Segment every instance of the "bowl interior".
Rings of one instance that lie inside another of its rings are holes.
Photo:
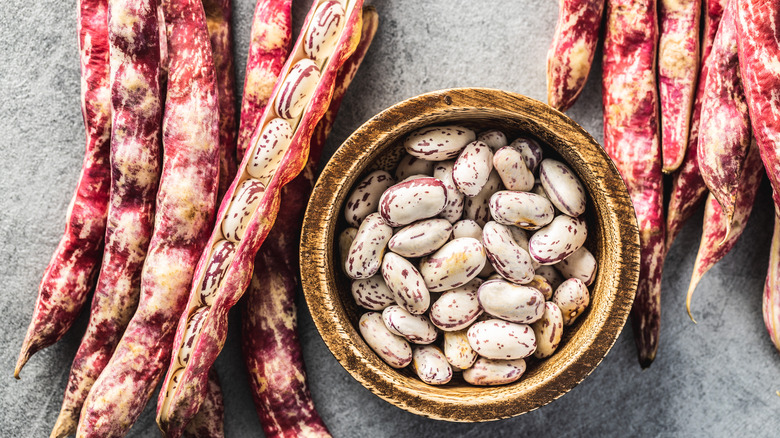
[[[625,187],[611,162],[597,143],[574,122],[542,103],[514,94],[482,89],[459,89],[431,93],[402,102],[371,119],[346,140],[324,169],[311,198],[304,225],[301,250],[301,267],[306,299],[318,329],[336,358],[354,377],[382,398],[400,407],[425,416],[455,421],[485,421],[517,415],[548,403],[569,390],[594,369],[612,345],[624,324],[633,299],[638,273],[638,235],[633,211]],[[412,131],[431,124],[460,124],[476,130],[500,129],[511,139],[526,135],[537,140],[545,147],[545,156],[564,160],[579,176],[590,195],[586,217],[589,235],[587,244],[599,263],[598,279],[591,287],[591,304],[572,326],[565,328],[561,345],[553,356],[542,361],[531,358],[526,360],[528,367],[522,379],[512,384],[493,387],[475,387],[464,382],[458,373],[447,386],[430,386],[420,381],[409,367],[397,370],[384,363],[363,340],[356,328],[362,311],[355,303],[350,292],[350,279],[341,271],[336,238],[347,225],[343,215],[344,203],[354,184],[368,172],[378,169],[392,171],[403,154],[402,139]]]

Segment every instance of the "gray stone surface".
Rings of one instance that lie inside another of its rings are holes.
[[[761,315],[761,296],[772,224],[769,188],[764,183],[745,235],[730,254],[703,278],[693,307],[700,324],[691,324],[684,311],[684,298],[700,235],[701,211],[686,226],[668,256],[664,278],[661,348],[653,367],[641,372],[636,360],[631,330],[628,326],[604,361],[583,383],[554,403],[521,417],[485,424],[455,424],[421,418],[387,404],[357,383],[333,358],[318,334],[304,305],[300,308],[300,325],[313,395],[321,414],[336,437],[430,436],[435,437],[468,436],[774,436],[778,429],[780,358],[765,333]],[[4,0],[0,5],[0,117],[2,121],[0,194],[0,352],[0,437],[46,437],[57,416],[70,365],[87,321],[86,311],[62,341],[34,356],[16,382],[11,374],[35,301],[39,279],[61,235],[66,208],[78,177],[83,153],[83,130],[79,108],[79,82],[75,2]],[[527,0],[508,2],[436,0],[373,0],[382,20],[372,49],[347,95],[326,150],[326,158],[359,125],[384,108],[419,93],[450,87],[479,86],[509,90],[545,100],[545,57],[557,15],[556,2]],[[226,396],[226,432],[229,437],[261,436],[239,352],[237,319],[233,314],[227,345],[217,362]],[[581,99],[568,114],[601,141],[600,66],[597,62]],[[235,33],[238,83],[242,85],[253,1],[238,0],[235,9]],[[130,433],[132,437],[158,436],[150,404]],[[299,27],[310,2],[295,1],[295,27]]]

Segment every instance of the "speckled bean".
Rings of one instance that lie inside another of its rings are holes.
[[[497,272],[505,278],[513,283],[524,284],[529,282],[533,279],[534,271],[531,258],[527,251],[518,245],[512,237],[511,233],[508,227],[492,221],[486,224],[483,229],[483,243],[487,257]]]
[[[540,181],[549,199],[555,207],[565,214],[574,217],[576,217],[584,213],[586,206],[586,197],[585,190],[580,180],[569,167],[560,161],[549,159],[545,159],[540,163],[539,174]]]
[[[403,338],[393,334],[388,330],[383,321],[381,314],[376,312],[369,312],[362,315],[359,321],[359,330],[365,341],[374,352],[389,365],[394,368],[402,368],[407,366],[412,360],[412,349],[408,342]]]
[[[346,274],[353,279],[359,279],[368,278],[376,274],[379,269],[387,244],[393,233],[392,228],[386,224],[378,213],[372,213],[366,217],[361,225],[356,236],[349,249],[349,254],[345,263]]]
[[[303,43],[303,49],[307,56],[312,59],[320,66],[332,55],[334,47],[339,40],[340,32],[345,23],[344,10],[340,2],[335,0],[328,0],[319,5],[316,10],[308,28]]]
[[[483,311],[478,301],[477,293],[479,288],[482,283],[482,279],[474,279],[464,285],[443,293],[431,306],[430,315],[431,322],[437,327],[444,331],[454,331],[464,329],[474,322],[482,313]]]
[[[315,62],[307,58],[298,61],[290,70],[283,82],[277,96],[274,109],[279,116],[289,120],[298,117],[309,102],[310,98],[314,92],[320,79],[320,72]]]
[[[545,300],[543,294],[535,288],[514,284],[501,280],[494,280],[483,283],[478,290],[478,299],[481,306],[487,313],[503,320],[518,323],[529,324],[541,318],[544,311]]]
[[[407,137],[404,142],[404,146],[407,152],[411,155],[428,160],[435,161],[442,161],[456,158],[465,147],[469,143],[475,140],[476,136],[474,132],[468,128],[457,126],[442,126],[438,127],[429,127],[423,128],[414,132]]]
[[[187,365],[194,347],[197,336],[200,332],[209,312],[209,307],[200,307],[191,315],[187,323],[186,329],[181,346],[177,356],[177,361],[179,365],[183,367]]]
[[[205,273],[201,282],[199,300],[202,305],[209,306],[213,305],[214,296],[223,277],[235,253],[236,245],[228,240],[221,240],[214,244],[209,260],[209,264],[205,271]]]
[[[487,182],[483,188],[477,196],[466,198],[463,214],[463,218],[474,220],[479,226],[483,227],[487,222],[491,220],[491,214],[489,204],[490,199],[493,194],[502,187],[501,178],[495,170],[490,174]]]
[[[561,273],[564,278],[578,278],[584,282],[586,286],[590,286],[595,280],[597,269],[597,261],[591,252],[583,246],[566,258],[553,266]]]
[[[420,263],[420,273],[424,279],[426,285],[431,292],[442,292],[465,284],[474,278],[483,268],[486,261],[485,251],[481,242],[472,238],[463,238],[450,241],[434,253],[422,259]]]
[[[546,302],[544,305],[544,312],[541,318],[537,321],[531,324],[533,330],[537,341],[537,349],[534,353],[535,357],[541,359],[549,357],[554,353],[560,343],[563,332],[563,317],[560,308],[553,302]]]
[[[477,136],[477,140],[486,143],[492,150],[497,150],[507,145],[508,141],[506,135],[502,131],[498,130],[489,130],[481,133]]]
[[[477,354],[471,347],[466,334],[468,330],[465,329],[461,330],[444,332],[443,339],[443,351],[446,359],[452,366],[460,370],[464,370],[470,368],[478,358]]]
[[[379,211],[387,224],[394,227],[404,226],[419,220],[428,218],[438,215],[445,207],[447,203],[447,191],[445,185],[441,180],[430,177],[426,177],[399,183],[392,186],[382,194],[379,203]]]
[[[377,274],[369,278],[356,280],[352,280],[351,289],[352,295],[358,305],[369,310],[380,311],[395,303],[395,296],[386,284],[381,274]]]
[[[493,168],[493,153],[489,146],[480,141],[475,141],[468,144],[460,154],[456,160],[452,172],[452,178],[455,185],[459,191],[469,197],[477,196],[487,182],[489,175]]]
[[[500,385],[515,382],[521,378],[526,369],[526,365],[524,359],[507,360],[496,360],[484,358],[479,358],[471,368],[463,371],[463,377],[466,382],[475,385],[485,386],[490,385]]]
[[[435,327],[425,315],[412,315],[402,307],[397,305],[391,305],[383,310],[382,315],[383,320],[386,326],[391,333],[401,336],[410,342],[417,344],[428,344],[432,343],[437,339],[438,333]]]
[[[589,304],[589,291],[583,282],[576,278],[572,278],[563,282],[556,290],[552,300],[560,309],[562,314],[564,325],[568,326],[573,324],[577,317],[582,314]]]
[[[528,246],[529,240],[526,231],[518,227],[514,226],[508,226],[513,239],[521,248],[528,252]],[[531,260],[532,266],[534,270],[538,269],[541,265],[535,260],[532,257]]]
[[[530,191],[533,187],[535,178],[533,174],[526,165],[522,155],[516,148],[506,146],[496,151],[493,157],[493,165],[501,178],[503,184],[506,189],[516,191]]]
[[[475,221],[468,219],[463,219],[453,224],[452,231],[452,238],[455,239],[459,238],[468,237],[474,238],[478,240],[482,240],[482,228]]]
[[[339,247],[340,263],[341,268],[346,274],[346,263],[351,245],[357,235],[358,229],[354,227],[349,227],[340,232],[338,243]]]
[[[390,239],[388,246],[390,250],[402,256],[411,258],[424,256],[432,253],[438,249],[449,240],[452,230],[452,225],[445,219],[429,219],[416,222],[401,229]]]
[[[513,225],[525,229],[536,230],[550,223],[554,217],[554,210],[550,201],[543,197],[532,193],[525,192],[503,191],[498,191],[491,196],[489,200],[489,205],[490,213],[494,220],[499,223],[505,225]]]
[[[468,329],[467,336],[472,347],[480,356],[491,359],[507,359],[507,360],[524,358],[532,354],[536,349],[536,341],[534,333],[529,325],[509,322],[498,319],[489,319],[484,321],[477,322]]]
[[[225,238],[233,242],[238,243],[243,237],[245,230],[250,218],[260,201],[265,188],[261,182],[255,179],[249,178],[240,184],[236,190],[236,194],[227,210],[222,223],[222,231]]]
[[[580,218],[574,218],[564,215],[559,215],[548,225],[539,230],[530,237],[529,244],[529,255],[542,265],[549,265],[554,264],[564,259],[580,248],[584,243],[587,236],[587,228],[584,220]]]
[[[445,357],[444,354],[438,347],[430,345],[414,347],[412,364],[413,368],[420,379],[424,382],[431,385],[442,385],[447,383],[451,380],[453,373],[452,369]]]
[[[395,171],[395,176],[398,181],[404,180],[410,176],[415,175],[425,175],[429,176],[433,175],[433,171],[435,162],[422,159],[406,154],[400,161]]]
[[[352,226],[358,227],[366,216],[377,211],[380,199],[385,190],[394,185],[395,181],[388,172],[381,170],[377,170],[367,175],[353,190],[347,199],[345,210],[344,212],[347,223]]]
[[[452,177],[452,173],[455,161],[437,162],[433,172],[434,177],[442,181],[445,185],[447,192],[447,204],[444,209],[440,214],[441,217],[446,219],[451,223],[458,221],[461,217],[463,212],[465,195],[458,190],[453,181]]]
[[[535,269],[535,274],[544,277],[548,282],[554,291],[565,279],[552,265],[541,265]]]
[[[417,315],[425,313],[428,309],[430,304],[430,294],[427,288],[424,280],[419,271],[408,261],[399,255],[389,252],[384,257],[382,264],[382,275],[388,287],[393,293],[396,303],[412,314]]]
[[[283,119],[279,118],[275,118],[268,122],[259,136],[251,152],[251,156],[246,167],[247,173],[252,177],[260,181],[265,187],[269,183],[282,159],[289,148],[293,135],[293,130],[289,123]]]
[[[540,146],[536,141],[528,138],[518,138],[512,142],[509,146],[519,150],[523,158],[528,169],[535,173],[537,167],[543,158],[542,148]]]
[[[539,291],[544,296],[545,300],[549,300],[553,297],[554,289],[548,280],[544,276],[540,275],[535,275],[530,283],[525,284],[525,286],[531,287]]]

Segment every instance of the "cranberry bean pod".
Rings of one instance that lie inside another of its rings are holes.
[[[382,262],[382,275],[388,288],[392,291],[395,298],[396,303],[404,308],[412,314],[417,315],[425,313],[428,309],[430,304],[430,292],[426,286],[425,281],[416,268],[407,260],[393,253],[386,253]]]
[[[379,211],[386,224],[395,227],[404,226],[419,220],[429,218],[437,215],[443,211],[447,204],[447,196],[448,192],[444,183],[436,178],[428,177],[410,178],[387,189],[381,196],[379,202]]]
[[[589,250],[583,246],[566,258],[553,266],[562,274],[564,278],[577,278],[584,282],[587,287],[591,285],[595,279],[597,268],[597,262],[595,258]]]
[[[534,184],[534,175],[526,166],[524,158],[518,149],[509,146],[503,147],[496,151],[493,157],[493,166],[498,173],[506,189],[514,191],[528,191],[532,189]]]
[[[470,198],[466,198],[463,210],[463,218],[473,220],[482,228],[491,219],[491,213],[489,204],[491,197],[496,191],[501,189],[502,185],[500,177],[495,170],[489,174],[487,182],[478,195]]]
[[[209,231],[213,223],[217,192],[220,157],[217,84],[204,11],[200,2],[192,0],[173,0],[162,3],[166,22],[170,71],[163,124],[163,140],[164,150],[162,175],[157,193],[155,224],[141,278],[141,291],[139,304],[110,360],[90,390],[81,413],[77,435],[108,437],[125,435],[143,409],[170,360],[178,360],[170,357],[176,322],[184,307],[196,261],[204,248],[208,254],[212,245],[207,246]],[[110,27],[128,22],[125,15],[129,5],[111,0]],[[136,22],[157,31],[155,18],[140,16]],[[114,13],[120,13],[120,19],[114,22]]]
[[[484,283],[480,286],[478,293],[478,299],[481,307],[490,315],[511,322],[529,324],[541,318],[544,312],[545,297],[539,290],[531,287],[513,284],[502,280],[492,280]]]
[[[547,96],[549,105],[561,111],[565,111],[572,106],[583,89],[588,76],[596,49],[604,4],[604,0],[561,0],[558,18],[552,43],[547,55]]]
[[[350,247],[348,257],[345,266],[347,275],[354,279],[369,278],[378,272],[386,249],[387,243],[391,238],[393,232],[392,228],[383,221],[379,213],[372,213],[362,223],[355,238]]]
[[[393,293],[386,284],[381,274],[377,274],[372,277],[366,279],[354,280],[352,282],[351,289],[352,295],[358,305],[364,308],[371,310],[380,311],[384,309],[388,306],[395,303],[396,299]]]
[[[503,359],[508,360],[524,358],[531,355],[536,349],[536,341],[534,333],[529,325],[508,322],[497,319],[490,319],[474,323],[468,330],[467,335],[470,345],[480,356],[491,359]]]
[[[224,408],[223,395],[218,376],[213,367],[209,372],[209,376],[208,393],[199,411],[187,425],[184,430],[182,438],[220,438],[224,437]]]
[[[547,159],[540,163],[539,178],[545,193],[552,204],[559,210],[565,214],[573,217],[577,217],[584,213],[586,206],[586,195],[584,187],[574,172],[565,164],[555,160]]]
[[[498,130],[490,130],[480,133],[475,140],[483,142],[489,146],[492,150],[498,150],[508,145],[508,141],[506,135],[502,131]]]
[[[491,217],[500,224],[505,225],[513,225],[521,228],[535,230],[539,229],[549,224],[553,219],[555,214],[553,206],[549,200],[541,196],[528,192],[498,191],[491,196],[489,202],[489,208]]]
[[[370,347],[389,365],[394,368],[402,368],[408,365],[412,361],[413,355],[411,348],[408,342],[401,337],[390,332],[385,325],[380,314],[375,312],[368,312],[361,316],[358,326],[360,332],[363,338]]]
[[[402,307],[397,305],[391,305],[383,310],[382,315],[384,323],[390,332],[396,335],[401,336],[410,342],[417,344],[430,344],[437,340],[438,333],[436,328],[425,315],[412,315]]]
[[[657,350],[660,327],[660,300],[661,274],[665,250],[661,154],[658,135],[658,102],[656,88],[655,62],[658,31],[655,0],[610,0],[608,4],[606,37],[604,46],[603,75],[604,147],[615,163],[627,187],[635,209],[640,231],[640,267],[639,284],[632,310],[632,321],[640,365],[645,368],[651,364]]]
[[[462,217],[465,203],[465,195],[458,190],[452,178],[452,173],[454,166],[454,161],[438,162],[434,169],[433,176],[441,181],[445,184],[446,190],[447,203],[444,209],[439,215],[443,218],[447,219],[450,223],[454,223]]]
[[[698,161],[702,178],[712,194],[722,207],[727,226],[731,224],[731,219],[734,213],[737,192],[750,144],[750,119],[740,76],[735,18],[737,14],[735,1],[730,1],[724,14],[710,55],[699,130]]]
[[[764,174],[759,152],[754,141],[750,147],[738,187],[734,213],[730,225],[720,205],[711,193],[705,204],[702,235],[686,299],[686,305],[689,315],[693,319],[690,308],[693,293],[702,276],[731,250],[744,230],[753,207],[756,195]]]
[[[468,144],[460,154],[454,164],[452,171],[452,179],[457,189],[462,193],[470,197],[476,196],[481,190],[487,182],[489,175],[493,168],[493,153],[490,147],[484,143],[479,141],[475,141]]]
[[[560,308],[565,326],[569,326],[573,324],[577,317],[582,314],[589,304],[589,291],[582,281],[576,278],[572,278],[565,281],[557,288],[553,296],[553,302]]]
[[[520,379],[526,370],[526,364],[524,359],[502,360],[488,359],[480,356],[472,367],[463,371],[463,377],[466,382],[475,385],[483,386],[490,385],[499,385],[511,383]]]
[[[660,35],[658,49],[658,84],[661,119],[663,171],[669,173],[675,171],[682,163],[686,150],[690,116],[695,95],[695,90],[699,68],[699,22],[701,10],[700,0],[660,0],[659,14],[658,18]]]
[[[780,239],[780,217],[775,213],[774,230],[770,250],[769,264],[765,282],[762,303],[762,308],[765,326],[772,342],[777,349],[780,350],[780,280]]]
[[[537,349],[534,353],[534,357],[541,359],[549,357],[555,352],[561,340],[563,332],[563,317],[560,308],[553,302],[546,302],[544,305],[544,311],[541,319],[531,324],[533,330],[537,341]]]
[[[420,260],[420,267],[419,271],[429,291],[434,292],[440,292],[455,288],[467,283],[477,276],[484,266],[486,262],[485,250],[481,242],[472,238],[463,238],[450,241],[434,253]]]
[[[386,189],[394,185],[395,181],[390,174],[382,170],[377,170],[367,175],[355,188],[346,200],[345,215],[348,224],[355,227],[359,227],[362,221],[370,214],[377,211],[380,198]]]
[[[542,265],[548,265],[557,263],[566,258],[580,248],[584,243],[587,237],[587,228],[585,222],[582,218],[574,218],[564,215],[559,215],[548,225],[536,232],[529,240],[529,253],[532,258]]]
[[[487,257],[494,268],[501,276],[514,283],[523,284],[530,282],[534,276],[534,269],[532,265],[532,259],[528,252],[515,242],[508,227],[492,221],[486,224],[483,230],[483,235],[482,239]]]
[[[437,327],[444,331],[455,331],[465,329],[481,315],[483,311],[479,303],[477,293],[483,280],[477,278],[462,286],[445,292],[432,304],[429,315],[432,323]]]
[[[702,57],[697,90],[690,122],[690,131],[688,137],[688,143],[682,164],[674,174],[666,221],[666,242],[664,247],[668,250],[685,222],[692,216],[708,192],[699,171],[698,158],[698,137],[700,117],[707,74],[707,63],[721,18],[727,0],[705,0],[704,32],[701,44]]]
[[[81,106],[86,135],[85,153],[80,178],[67,212],[65,231],[43,275],[29,328],[25,336],[14,372],[16,379],[29,358],[38,351],[57,342],[69,329],[79,314],[97,274],[102,254],[101,249],[106,227],[111,179],[109,160],[110,151],[111,113],[109,70],[109,47],[107,17],[107,0],[80,0],[78,10],[78,37],[81,72]]]
[[[412,366],[415,372],[423,382],[432,385],[442,385],[447,383],[451,380],[453,373],[452,369],[444,354],[438,347],[431,345],[415,347],[413,351]]]
[[[249,53],[247,60],[243,93],[240,115],[240,122],[236,155],[240,163],[246,151],[251,145],[251,141],[262,117],[275,85],[289,53],[292,33],[291,0],[257,0],[250,33]]]
[[[458,126],[446,126],[442,127],[429,127],[423,128],[412,133],[404,140],[404,147],[409,154],[416,157],[432,161],[442,161],[456,158],[466,146],[468,144],[476,139],[475,133],[471,130],[467,128]]]

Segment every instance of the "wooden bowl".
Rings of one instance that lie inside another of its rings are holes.
[[[438,91],[412,98],[392,106],[365,123],[342,144],[324,169],[313,191],[303,224],[300,261],[305,297],[315,323],[326,344],[338,361],[358,381],[381,398],[405,410],[431,418],[464,422],[487,421],[515,416],[543,406],[572,389],[598,365],[614,343],[626,321],[637,286],[639,255],[639,237],[634,211],[626,188],[613,163],[593,138],[569,118],[541,102],[516,94],[488,89],[469,88]],[[599,264],[597,280],[591,288],[591,305],[573,326],[565,328],[562,343],[553,356],[542,361],[530,358],[525,376],[513,384],[490,387],[471,386],[456,375],[448,385],[433,387],[420,381],[409,367],[398,371],[383,362],[363,340],[356,327],[362,311],[355,304],[350,291],[350,282],[339,265],[337,236],[346,226],[343,210],[345,200],[357,180],[376,168],[393,169],[403,151],[401,140],[412,131],[431,124],[460,124],[480,130],[499,128],[511,139],[521,134],[532,136],[556,152],[579,175],[589,194],[587,218],[589,235],[588,244]]]

